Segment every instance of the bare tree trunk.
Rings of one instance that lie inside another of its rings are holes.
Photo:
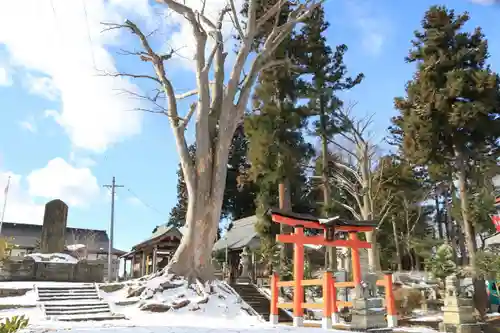
[[[469,204],[466,179],[466,162],[463,155],[456,149],[455,154],[457,159],[456,163],[458,168],[457,172],[459,187],[461,212],[465,235],[466,237],[466,242],[471,269],[474,288],[474,299],[475,307],[482,319],[485,318],[487,306],[487,298],[484,278],[479,276],[476,267],[476,238],[469,220]]]
[[[415,269],[416,271],[420,271],[421,264],[420,257],[418,253],[415,253]]]
[[[396,220],[394,216],[391,217],[391,222],[393,231],[393,235],[396,249],[396,259],[398,270],[398,271],[402,271],[403,269],[402,257],[401,253],[401,249],[398,236],[397,229]]]
[[[330,213],[330,208],[332,203],[331,196],[331,192],[329,176],[328,142],[328,138],[326,134],[326,121],[324,112],[324,106],[323,97],[321,94],[320,99],[320,124],[321,130],[322,152],[322,175],[323,197],[323,211],[324,217],[328,217]],[[328,247],[325,253],[326,265],[324,266],[333,272],[337,271],[337,254],[336,247]]]
[[[291,211],[292,207],[291,202],[291,197],[290,184],[289,180],[285,178],[278,186],[279,194],[279,208],[286,211]],[[291,262],[293,258],[293,244],[286,243],[282,245],[280,252],[280,258],[281,266],[284,270],[287,266],[287,263]],[[284,224],[280,224],[280,234],[288,234],[293,233],[293,227]]]
[[[436,217],[436,223],[438,231],[439,237],[441,240],[444,239],[443,225],[442,222],[441,216],[442,216],[440,207],[439,202],[439,195],[436,193],[434,197],[435,201]]]

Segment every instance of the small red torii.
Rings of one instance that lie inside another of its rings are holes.
[[[371,248],[371,243],[360,240],[357,235],[358,232],[369,232],[375,230],[377,225],[376,221],[353,221],[336,218],[322,219],[306,214],[300,214],[272,208],[269,212],[274,222],[288,225],[294,227],[294,234],[280,234],[275,237],[278,242],[294,244],[293,268],[294,284],[294,299],[293,309],[294,325],[297,320],[300,327],[303,316],[303,286],[302,281],[304,273],[304,244],[321,245],[335,247],[348,247],[352,249],[352,273],[354,286],[357,287],[361,285],[361,268],[359,250],[361,248]],[[304,228],[310,229],[323,230],[324,235],[308,235],[304,234]],[[335,232],[343,232],[348,233],[350,239],[335,239]]]

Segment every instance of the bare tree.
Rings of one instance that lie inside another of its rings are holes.
[[[176,95],[173,85],[165,70],[166,61],[172,58],[174,51],[165,54],[159,53],[152,48],[148,35],[143,33],[137,25],[128,20],[121,24],[106,24],[107,29],[127,29],[138,38],[142,46],[142,50],[134,53],[143,61],[150,63],[154,71],[153,75],[118,73],[113,76],[153,80],[158,86],[158,93],[151,100],[158,105],[157,98],[162,95],[166,100],[167,108],[161,108],[159,112],[168,117],[172,128],[188,193],[188,205],[186,217],[186,232],[171,262],[164,271],[187,277],[191,281],[198,279],[203,281],[213,278],[213,270],[210,258],[212,247],[216,237],[226,179],[228,154],[233,135],[244,114],[252,88],[259,73],[266,68],[283,65],[286,60],[274,60],[274,51],[292,31],[296,24],[309,16],[315,8],[321,4],[323,0],[308,0],[298,4],[280,0],[265,10],[261,16],[257,18],[257,10],[262,1],[249,0],[248,18],[245,25],[240,23],[233,0],[229,0],[228,5],[221,10],[216,20],[212,20],[204,14],[204,4],[199,11],[187,6],[180,1],[170,0],[158,0],[174,12],[181,16],[190,24],[195,41],[195,52],[194,56],[196,80],[196,90],[182,95]],[[225,67],[227,52],[224,48],[222,29],[226,16],[230,17],[241,42],[231,72],[226,74]],[[279,25],[276,19],[271,32],[258,52],[252,56],[254,49],[254,40],[265,23],[280,14],[281,10],[285,5],[292,5],[293,9],[284,24]],[[194,115],[196,152],[194,162],[190,157],[185,135],[185,130]],[[181,116],[178,109],[178,100],[197,94],[197,101],[191,107],[185,116]],[[213,39],[213,47],[207,52],[207,42],[209,38]],[[245,76],[244,69],[249,70]]]
[[[380,268],[377,244],[377,231],[387,218],[393,198],[391,191],[384,191],[384,185],[387,181],[384,177],[384,160],[378,158],[376,146],[369,137],[367,130],[371,124],[371,119],[357,120],[351,115],[352,105],[340,110],[340,115],[346,127],[346,131],[339,134],[340,140],[335,140],[331,142],[337,149],[342,157],[336,161],[333,180],[334,184],[350,196],[355,204],[350,204],[336,200],[334,202],[349,211],[356,220],[378,220],[378,227],[373,231],[365,233],[367,241],[373,245],[368,251],[368,261],[370,270],[375,270]]]

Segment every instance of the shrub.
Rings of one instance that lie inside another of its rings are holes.
[[[400,287],[402,288],[395,289],[394,292],[395,306],[397,311],[402,315],[407,315],[412,313],[416,309],[420,308],[422,301],[422,296],[420,291],[416,289],[412,288],[408,288]]]
[[[0,333],[14,333],[28,326],[29,321],[24,315],[22,316],[15,316],[11,318],[7,318],[5,323],[1,323],[0,326]]]

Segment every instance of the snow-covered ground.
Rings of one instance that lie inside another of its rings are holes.
[[[249,315],[244,309],[248,306],[229,290],[225,284],[216,283],[207,303],[202,302],[206,295],[201,295],[186,285],[183,281],[177,281],[178,287],[174,288],[169,288],[161,292],[154,293],[146,291],[142,296],[127,298],[130,285],[125,285],[122,289],[107,293],[101,290],[100,295],[112,304],[136,299],[138,303],[130,305],[111,305],[114,312],[124,314],[129,320],[70,322],[51,321],[45,319],[41,309],[37,307],[0,310],[0,318],[5,318],[17,315],[24,315],[28,317],[31,325],[24,331],[34,333],[51,331],[60,332],[70,330],[75,333],[216,333],[220,332],[239,333],[319,333],[325,330],[310,327],[296,328],[285,325],[272,325],[261,320],[257,317]],[[177,304],[183,300],[188,300],[190,304],[178,309],[171,309],[167,312],[153,313],[141,310],[139,305],[152,303],[161,304]],[[36,305],[35,291],[28,291],[24,296],[0,298],[0,305]],[[19,289],[25,289],[33,287],[33,282],[1,282],[0,288]],[[134,281],[134,289],[140,283],[152,291],[165,281],[161,278],[143,282]],[[396,332],[409,332],[436,333],[429,328],[397,328]],[[68,286],[72,283],[49,282],[38,285],[53,285]],[[346,332],[339,330],[328,330],[335,333]]]

